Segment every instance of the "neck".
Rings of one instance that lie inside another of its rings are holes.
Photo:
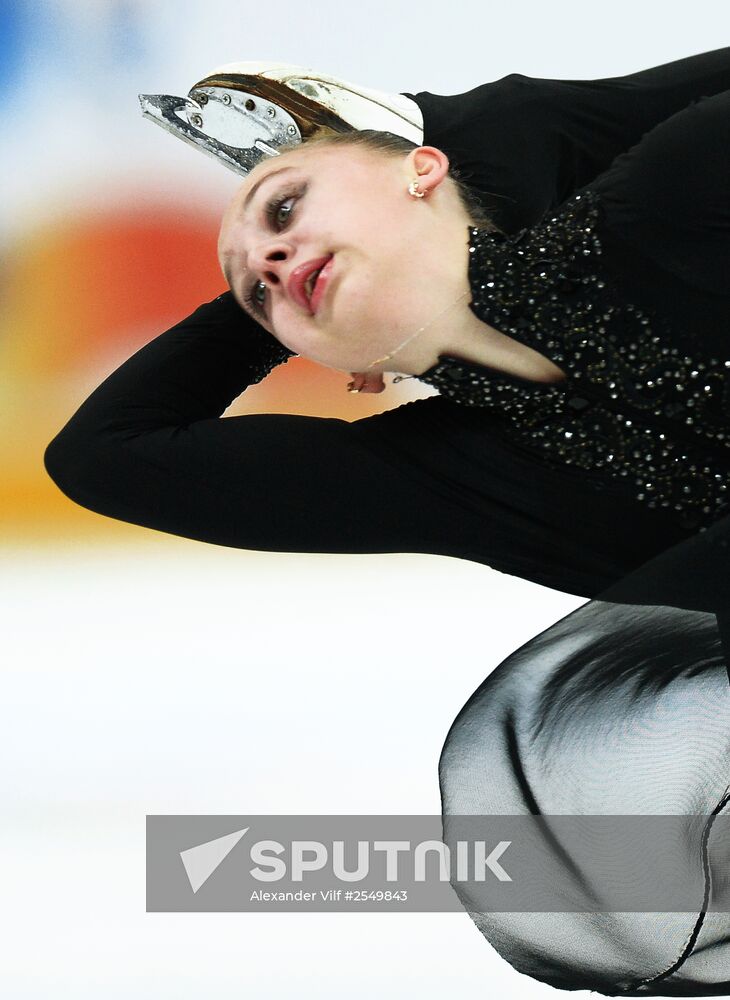
[[[456,300],[440,312],[429,322],[411,334],[400,344],[396,348],[386,355],[370,363],[366,368],[370,369],[376,366],[383,366],[406,348],[416,339],[426,332],[430,327],[434,326],[456,307],[469,293],[469,288],[458,296]],[[381,371],[394,370],[389,367],[381,367]]]
[[[417,375],[422,374],[437,364],[441,355],[448,355],[526,380],[544,383],[557,383],[565,380],[567,376],[563,370],[542,354],[508,335],[504,334],[478,318],[467,306],[468,317],[461,316],[462,324],[453,328],[451,332],[452,336],[433,354],[422,362],[424,366],[410,374]]]
[[[425,270],[426,293],[423,298],[432,316],[391,348],[387,354],[372,361],[364,370],[376,373],[395,372],[418,377],[438,364],[440,357],[445,355],[535,381],[559,381],[565,377],[564,373],[547,358],[479,319],[470,307],[469,260],[468,248],[470,220],[460,206],[443,223],[435,243],[432,235],[429,242],[439,250]]]
[[[471,290],[466,280],[462,279],[466,286],[434,319],[412,335],[386,358],[377,359],[382,362],[381,371],[398,372],[409,375],[418,376],[437,364],[441,356],[447,355],[493,367],[500,352],[501,341],[513,341],[479,319],[469,307]]]
[[[438,270],[431,275],[431,287],[435,292],[424,297],[430,302],[431,317],[406,337],[385,356],[377,359],[368,367],[384,372],[399,372],[411,375],[421,374],[437,363],[440,354],[472,355],[477,361],[486,328],[469,307],[471,292],[468,276],[468,229],[470,222],[465,213],[459,213],[442,232],[438,241],[439,250],[436,265]]]

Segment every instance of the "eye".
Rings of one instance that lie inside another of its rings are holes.
[[[248,309],[255,315],[258,320],[266,321],[266,314],[264,310],[264,304],[266,301],[266,286],[263,281],[255,281],[251,286],[249,291],[244,293],[243,300],[244,308]]]
[[[296,195],[289,195],[284,197],[275,197],[267,203],[266,210],[266,216],[270,225],[277,229],[284,228],[289,220],[293,210],[293,203],[296,199]]]
[[[260,281],[256,281],[250,288],[249,292],[244,294],[244,303],[256,316],[264,322],[266,318],[263,306],[264,306],[266,295],[266,287],[264,282]]]

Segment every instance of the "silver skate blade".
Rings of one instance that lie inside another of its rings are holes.
[[[280,148],[296,145],[301,141],[301,133],[295,120],[284,110],[247,93],[216,87],[193,88],[187,98],[164,95],[138,95],[143,115],[183,141],[222,163],[240,176],[245,176],[260,162],[278,154]]]

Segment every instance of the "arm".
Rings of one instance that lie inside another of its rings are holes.
[[[375,433],[369,438],[347,421],[286,415],[250,415],[219,419],[235,397],[292,354],[244,314],[228,291],[142,348],[99,386],[45,450],[45,470],[69,498],[95,512],[140,525],[212,543],[272,551],[349,552],[442,551],[452,543],[439,528],[455,523],[454,512],[434,509],[427,515],[419,498],[428,487],[416,471],[406,476]],[[384,490],[391,499],[383,504]]]
[[[46,449],[45,462],[49,475],[69,498],[97,513],[162,531],[220,545],[268,551],[354,553],[416,552],[462,557],[561,590],[591,596],[668,543],[657,518],[638,528],[631,517],[647,518],[635,502],[628,505],[539,465],[503,444],[493,415],[434,395],[358,421],[274,414],[220,417],[233,398],[289,353],[245,316],[227,292],[146,345],[101,384]],[[568,490],[579,510],[591,510],[591,517],[576,517],[575,508],[564,501]]]
[[[730,46],[696,55],[624,76],[593,81],[546,81],[554,84],[552,101],[565,122],[564,142],[570,155],[558,194],[561,202],[574,191],[588,183],[610,166],[614,158],[639,142],[644,135],[669,118],[703,97],[718,94],[730,88]]]
[[[702,98],[662,122],[630,150],[617,157],[610,169],[602,174],[590,187],[600,193],[603,210],[603,240],[612,260],[628,273],[624,279],[639,284],[638,294],[651,287],[642,259],[648,257],[658,264],[667,281],[654,289],[660,311],[669,309],[688,352],[696,350],[699,329],[702,351],[720,358],[728,358],[728,275],[730,271],[730,174],[728,168],[730,145],[730,89],[721,93]]]
[[[616,156],[638,143],[644,134],[697,99],[730,89],[730,47],[693,56],[624,76],[590,81],[538,79],[515,73],[461,95],[445,96],[422,93],[413,96],[424,113],[425,142],[443,148],[465,179],[481,191],[497,225],[510,233],[532,225],[608,168]]]

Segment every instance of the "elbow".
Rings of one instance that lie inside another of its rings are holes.
[[[62,431],[47,445],[43,455],[43,461],[46,472],[55,485],[71,500],[84,506],[89,505],[83,498],[87,495],[90,470],[90,464],[88,460],[88,450],[72,436]]]

